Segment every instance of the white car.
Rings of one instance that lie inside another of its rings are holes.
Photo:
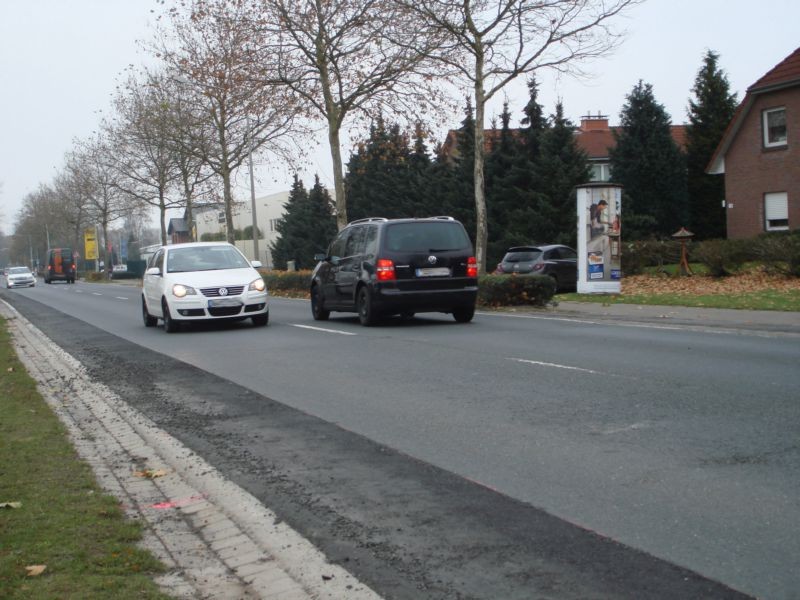
[[[181,323],[204,320],[238,320],[251,318],[255,326],[266,326],[269,319],[268,295],[264,280],[256,269],[262,265],[258,260],[250,262],[235,246],[224,242],[201,242],[163,246],[151,258],[143,278],[142,303],[143,322],[146,327],[155,327],[159,318],[163,319],[165,332],[172,333],[179,330]]]
[[[33,274],[27,267],[21,266],[23,267],[11,267],[6,270],[6,288],[21,287],[34,287],[36,282],[35,276]]]

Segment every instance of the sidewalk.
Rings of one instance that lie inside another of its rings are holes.
[[[155,579],[164,592],[178,599],[239,599],[296,600],[329,599],[378,600],[379,596],[343,569],[328,562],[319,551],[252,496],[222,476],[214,468],[116,396],[109,388],[92,380],[78,362],[55,344],[8,304],[0,300],[0,316],[5,317],[18,356],[36,382],[40,393],[65,425],[80,457],[91,466],[101,487],[119,500],[128,517],[145,523],[145,536],[142,544],[166,565],[167,572]]]
[[[575,318],[579,317],[610,321],[635,322],[665,325],[684,325],[688,326],[764,332],[793,334],[800,335],[800,312],[744,310],[625,304],[606,304],[595,302],[584,302],[564,301],[555,306],[540,310],[549,314]]]

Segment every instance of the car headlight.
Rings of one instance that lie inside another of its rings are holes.
[[[249,283],[249,291],[255,291],[262,292],[266,290],[266,285],[263,278],[259,278]]]
[[[179,298],[183,298],[187,295],[196,295],[196,291],[194,288],[180,284],[174,284],[172,290],[173,295]]]

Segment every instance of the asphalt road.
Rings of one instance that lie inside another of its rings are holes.
[[[141,325],[138,290],[130,286],[80,283],[0,292],[53,339],[123,391],[126,399],[272,507],[338,560],[388,597],[556,597],[734,597],[732,589],[765,598],[797,598],[800,587],[800,459],[798,391],[800,376],[800,337],[639,324],[597,323],[548,315],[479,314],[471,325],[458,325],[448,316],[424,315],[409,322],[389,320],[378,328],[362,329],[353,316],[335,314],[328,323],[312,322],[307,302],[273,298],[270,327],[204,325],[173,336]]]

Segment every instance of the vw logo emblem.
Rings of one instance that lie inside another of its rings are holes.
[[[432,256],[429,256],[427,260],[428,260],[429,264],[436,264],[437,260],[436,256],[430,255]]]
[[[225,296],[229,293],[228,292],[227,288],[223,287],[218,290],[220,296]]]

